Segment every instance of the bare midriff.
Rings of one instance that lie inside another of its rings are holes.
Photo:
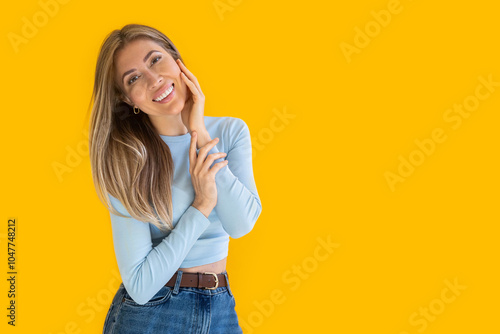
[[[226,267],[227,257],[223,258],[223,259],[216,262],[198,266],[186,268],[181,268],[177,269],[180,270],[184,272],[191,272],[195,273],[200,272],[211,272],[219,274],[225,271]]]

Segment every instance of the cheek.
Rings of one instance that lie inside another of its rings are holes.
[[[166,66],[168,66],[170,71],[174,73],[175,73],[179,74],[180,72],[180,68],[178,64],[174,61],[173,60],[169,62]]]
[[[141,89],[140,85],[137,85],[137,82],[134,88],[130,90],[129,95],[133,102],[138,103],[139,103],[143,102],[146,98],[144,89]]]
[[[181,70],[178,64],[172,61],[167,64],[165,64],[164,69],[163,68],[164,73],[171,73],[178,81],[182,82],[181,74]]]
[[[178,65],[174,63],[174,68],[171,67],[169,72],[173,74],[174,79],[178,94],[185,95],[188,89],[188,88],[185,81],[181,76],[181,71]]]

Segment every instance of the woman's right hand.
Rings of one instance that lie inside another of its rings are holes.
[[[215,138],[200,148],[198,155],[196,154],[197,136],[195,130],[191,134],[191,141],[189,153],[190,166],[189,169],[193,186],[195,193],[195,199],[192,205],[204,214],[207,218],[217,203],[217,190],[215,180],[215,174],[229,162],[226,160],[214,164],[210,169],[210,167],[214,161],[227,155],[226,153],[222,152],[210,154],[206,157],[207,154],[219,140]]]

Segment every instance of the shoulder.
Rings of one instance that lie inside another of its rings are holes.
[[[121,201],[114,197],[109,193],[107,193],[110,204],[112,208],[113,208],[121,214],[128,217],[132,217],[131,216]],[[114,215],[114,214],[110,211],[111,214]]]
[[[242,135],[245,136],[249,135],[249,131],[248,127],[246,123],[243,119],[235,117],[227,116],[220,117],[208,116],[204,116],[205,124],[207,130],[210,134],[212,138],[218,137],[222,140],[228,143],[232,144],[239,139]]]
[[[204,116],[205,124],[206,127],[209,132],[212,130],[221,134],[225,132],[228,133],[232,133],[236,132],[237,133],[247,128],[247,124],[241,119],[236,117],[226,116],[221,117],[209,116]]]

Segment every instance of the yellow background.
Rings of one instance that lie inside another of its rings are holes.
[[[500,333],[499,315],[498,224],[500,85],[496,87],[456,129],[444,117],[452,106],[473,101],[481,77],[500,82],[499,6],[493,1],[447,1],[401,0],[398,5],[384,0],[355,2],[230,0],[140,2],[136,1],[70,1],[57,7],[44,23],[43,1],[26,0],[4,3],[1,33],[2,137],[1,258],[3,277],[0,284],[2,333],[100,333],[111,299],[119,284],[108,210],[98,201],[91,178],[85,123],[99,47],[107,33],[128,23],[148,24],[164,32],[178,47],[188,68],[196,75],[206,96],[206,115],[239,117],[248,124],[254,144],[254,175],[264,210],[250,235],[231,241],[227,267],[241,325],[247,333],[382,333],[386,334],[447,333]],[[17,218],[17,319],[15,328],[7,325],[7,219]],[[415,142],[429,140],[437,127],[446,136],[414,171],[391,189],[384,173],[398,173],[399,158],[422,157]],[[38,31],[15,49],[8,37],[21,36],[24,23],[38,21]],[[398,8],[386,26],[377,25],[373,13]],[[340,47],[357,44],[363,46],[347,58]],[[72,167],[58,179],[54,163]],[[318,238],[337,244],[330,254],[326,252]],[[368,28],[371,36],[364,46],[358,32]],[[463,287],[454,293],[447,286],[455,281]],[[277,117],[289,113],[284,122]]]

